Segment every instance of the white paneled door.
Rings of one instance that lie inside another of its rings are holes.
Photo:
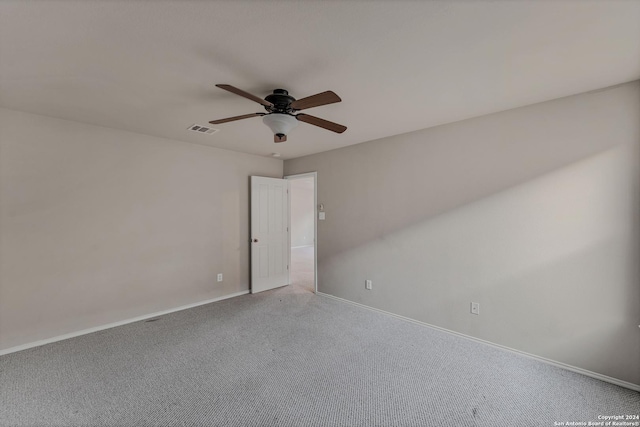
[[[288,202],[289,180],[263,177],[251,176],[251,292],[255,293],[283,286],[289,284],[289,273],[288,269],[289,257]]]

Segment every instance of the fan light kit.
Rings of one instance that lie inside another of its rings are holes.
[[[341,100],[334,92],[328,91],[297,100],[291,96],[283,89],[276,89],[269,95],[263,99],[230,85],[218,84],[217,87],[246,98],[263,105],[267,113],[260,112],[211,121],[208,123],[219,124],[263,115],[263,122],[274,132],[274,142],[278,143],[286,141],[288,133],[298,125],[298,120],[338,133],[343,133],[348,127],[303,113],[293,114],[298,111],[319,106],[340,102]]]
[[[284,135],[284,136],[288,135],[290,131],[298,125],[298,121],[292,115],[276,113],[272,113],[264,116],[263,121],[272,131],[276,136]]]

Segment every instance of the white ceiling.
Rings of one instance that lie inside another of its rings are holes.
[[[261,155],[279,152],[286,159],[323,151],[626,82],[640,78],[640,1],[589,0],[567,1],[243,1],[5,1],[0,1],[0,106],[45,115]],[[286,88],[296,99],[333,89],[344,102],[315,108],[308,113],[349,126],[342,136],[304,123],[289,134],[288,142],[276,145],[268,128],[257,118],[217,125],[220,131],[212,135],[200,135],[185,130],[191,123],[206,124],[209,120],[262,111],[262,106],[214,87],[216,83],[230,84],[263,97],[276,88]]]

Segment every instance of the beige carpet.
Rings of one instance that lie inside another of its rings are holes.
[[[138,322],[0,357],[0,427],[66,426],[101,427],[198,427],[447,427],[550,426],[597,422],[600,415],[638,414],[640,399],[639,393],[482,344],[304,291],[294,291],[298,286],[287,286],[273,290],[234,298],[162,316],[155,321]]]

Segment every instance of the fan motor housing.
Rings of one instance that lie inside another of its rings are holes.
[[[289,113],[294,110],[291,107],[291,103],[296,99],[289,95],[287,90],[281,89],[275,89],[272,94],[268,95],[265,100],[273,104],[275,106],[270,108],[265,107],[266,110],[272,112],[285,113]]]

